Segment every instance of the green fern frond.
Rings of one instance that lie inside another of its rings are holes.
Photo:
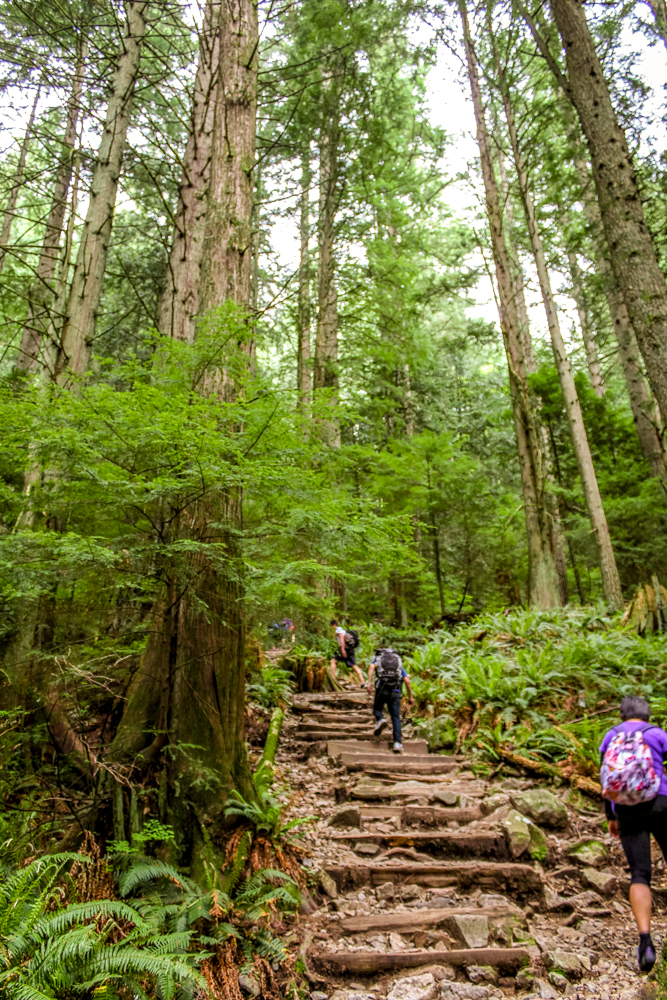
[[[187,884],[193,884],[174,867],[157,859],[141,857],[141,861],[133,865],[119,880],[119,890],[121,895],[125,897],[138,887],[162,878],[170,880],[178,886],[183,888]]]

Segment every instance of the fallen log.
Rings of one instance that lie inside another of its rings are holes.
[[[310,953],[309,958],[314,965],[323,970],[329,969],[333,972],[345,971],[362,974],[369,974],[406,968],[413,968],[429,964],[445,964],[453,966],[493,966],[503,971],[513,972],[531,962],[528,952],[523,949],[503,949],[485,948],[435,951],[419,950],[387,953],[367,952]]]

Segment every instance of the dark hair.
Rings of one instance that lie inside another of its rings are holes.
[[[338,625],[338,621],[336,619],[332,619],[330,622],[330,625]]]
[[[630,719],[640,719],[644,721],[648,721],[650,717],[650,706],[647,700],[640,696],[627,696],[622,701],[620,708],[620,714],[623,721]]]

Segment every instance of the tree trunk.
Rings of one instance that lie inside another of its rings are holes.
[[[637,338],[651,386],[661,411],[667,414],[667,284],[658,262],[653,239],[645,220],[634,167],[624,131],[617,119],[580,0],[552,0],[552,9],[565,49],[568,73],[567,92],[576,110],[590,150],[596,192],[611,262]]]
[[[25,166],[36,114],[41,88],[41,83],[37,89],[26,129],[23,138],[8,200],[3,216],[2,227],[0,231],[0,275],[3,269],[10,238],[19,193],[24,181]]]
[[[19,370],[35,372],[40,368],[40,353],[45,336],[54,319],[54,309],[56,294],[54,285],[60,253],[60,243],[67,206],[68,192],[74,167],[76,139],[82,92],[85,63],[88,47],[85,39],[81,45],[67,111],[67,118],[60,161],[57,169],[50,210],[35,278],[28,297],[28,312],[16,365]]]
[[[667,48],[667,3],[663,0],[646,0],[653,13],[655,20],[656,28]]]
[[[127,694],[127,706],[111,751],[117,761],[154,760],[169,743],[169,816],[177,831],[180,859],[188,860],[199,844],[198,826],[209,822],[219,829],[227,792],[235,785],[246,798],[254,794],[243,736],[245,676],[243,605],[243,566],[238,537],[241,520],[241,497],[238,491],[221,492],[213,483],[185,511],[174,530],[176,538],[200,543],[181,563],[181,571],[171,570],[155,613],[155,625],[140,667]],[[197,314],[215,319],[215,310],[230,300],[247,311],[250,293],[250,247],[253,200],[252,166],[255,152],[258,25],[254,0],[240,0],[232,5],[221,5],[217,17],[219,48],[208,200]],[[207,391],[216,391],[221,379],[213,379]]]
[[[529,600],[532,606],[544,609],[559,606],[558,578],[550,542],[550,521],[546,496],[543,457],[540,446],[534,411],[528,391],[516,293],[511,280],[511,263],[506,245],[500,199],[494,171],[479,82],[477,63],[470,33],[464,0],[457,0],[463,26],[467,66],[475,115],[477,136],[498,289],[500,322],[508,361],[509,378],[523,495],[529,558]]]
[[[169,258],[166,284],[158,306],[157,325],[160,333],[190,343],[195,340],[195,319],[197,315],[201,265],[203,257],[215,107],[215,99],[219,70],[219,47],[218,18],[214,11],[214,0],[207,0],[199,40],[198,66],[195,78],[189,136],[183,158],[178,207],[175,219],[172,246]]]
[[[602,398],[605,393],[605,387],[598,355],[594,331],[591,327],[591,320],[582,279],[582,273],[575,253],[569,249],[567,254],[574,298],[588,366],[591,384],[597,397]]]
[[[653,475],[666,479],[667,473],[660,437],[652,418],[652,401],[640,366],[638,345],[622,295],[611,265],[606,255],[608,250],[604,243],[599,206],[592,188],[587,164],[583,156],[575,154],[574,161],[581,189],[585,217],[591,230],[596,256],[594,262],[598,272],[602,278],[615,336],[619,347],[619,358],[624,376],[636,428],[641,448]],[[575,136],[575,142],[579,146],[579,139]]]
[[[310,153],[308,149],[302,156],[300,208],[300,251],[297,317],[297,386],[302,414],[307,415],[311,388],[311,370],[310,366],[311,346],[310,258],[309,251],[310,219],[310,187],[312,179],[312,173],[310,165]]]
[[[131,114],[134,91],[139,69],[142,45],[146,27],[145,16],[150,3],[137,0],[125,0],[126,26],[122,50],[118,56],[106,116],[105,125],[91,184],[90,199],[65,315],[56,370],[56,376],[65,376],[66,371],[82,375],[88,368],[99,310],[122,161]]]
[[[502,86],[503,101],[530,241],[535,261],[566,412],[589,517],[595,538],[605,598],[613,608],[623,607],[623,595],[610,537],[575,384],[560,329],[556,305],[553,296],[541,238],[537,225],[532,197],[529,190],[527,172],[518,140],[512,105],[507,88]]]
[[[329,389],[328,405],[331,409],[331,416],[321,420],[322,435],[325,442],[332,446],[340,446],[340,429],[334,413],[337,402],[336,389],[338,385],[338,330],[337,291],[335,277],[334,234],[335,217],[338,204],[338,109],[331,85],[330,114],[323,117],[326,123],[321,129],[319,147],[320,176],[318,299],[318,313],[314,365],[314,389]]]

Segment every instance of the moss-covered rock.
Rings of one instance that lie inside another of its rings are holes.
[[[441,715],[435,718],[422,722],[417,728],[416,732],[418,737],[427,741],[429,750],[433,751],[455,747],[458,735],[458,727],[453,717],[446,715]]]
[[[563,802],[547,789],[543,788],[535,788],[529,790],[512,793],[511,798],[512,804],[518,811],[527,816],[540,826],[552,827],[561,829],[568,824],[568,812]]]

